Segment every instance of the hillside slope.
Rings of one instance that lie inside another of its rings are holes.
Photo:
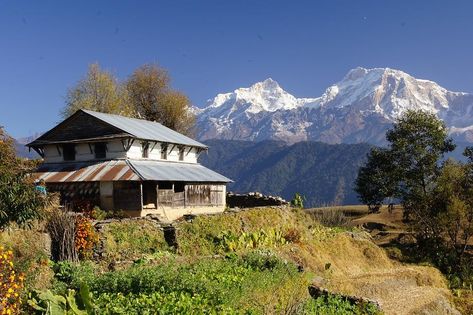
[[[210,147],[208,154],[202,154],[199,161],[204,165],[221,173],[235,181],[228,186],[229,191],[239,192],[258,191],[266,194],[279,195],[290,200],[297,191],[306,197],[306,205],[310,207],[327,204],[349,204],[358,203],[357,198],[353,190],[353,185],[359,166],[363,163],[370,148],[368,144],[345,144],[333,145],[316,142],[300,142],[293,145],[287,145],[282,142],[274,141],[251,142],[232,140],[210,140],[205,143]]]
[[[321,226],[308,215],[296,210],[282,208],[267,208],[265,209],[252,209],[235,213],[209,216],[199,216],[191,222],[183,222],[178,225],[177,239],[181,253],[193,256],[203,256],[215,254],[219,247],[215,245],[215,240],[220,238],[222,234],[238,236],[272,230],[279,231],[284,235],[291,235],[289,243],[272,249],[281,257],[300,266],[303,271],[315,273],[312,283],[329,289],[331,292],[365,297],[380,302],[384,314],[459,314],[450,303],[451,295],[444,278],[438,270],[432,267],[424,267],[412,265],[405,265],[389,259],[384,250],[374,244],[366,232],[351,232]],[[240,250],[245,251],[244,247]]]

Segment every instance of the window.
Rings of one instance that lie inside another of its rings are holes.
[[[167,144],[162,144],[161,147],[161,159],[166,160],[167,158],[167,151],[168,147]]]
[[[142,145],[142,158],[148,158],[149,156],[149,143],[147,142],[143,142]]]
[[[75,149],[75,145],[73,144],[66,144],[62,146],[63,152],[63,157],[64,161],[74,161],[75,159],[76,152]]]
[[[106,158],[106,143],[95,143],[94,148],[95,158],[97,159],[101,159]]]
[[[179,161],[183,161],[184,159],[184,152],[185,148],[183,147],[179,147]]]

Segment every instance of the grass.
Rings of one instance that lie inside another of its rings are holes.
[[[101,237],[104,247],[104,255],[98,261],[82,262],[78,265],[56,264],[53,269],[47,266],[50,273],[54,271],[54,281],[50,281],[49,286],[53,292],[65,294],[69,288],[78,291],[82,282],[90,286],[96,306],[107,309],[110,314],[136,313],[141,306],[143,314],[155,312],[157,307],[165,313],[213,313],[245,313],[252,314],[283,313],[300,314],[321,313],[332,314],[335,309],[347,309],[346,314],[360,314],[368,312],[359,309],[353,310],[341,299],[335,298],[313,301],[308,295],[307,285],[314,281],[336,293],[362,296],[381,301],[388,311],[398,309],[408,312],[410,307],[420,307],[429,299],[448,306],[448,291],[444,279],[437,270],[431,267],[406,266],[391,260],[383,249],[375,245],[366,232],[337,227],[327,227],[314,220],[314,216],[302,210],[274,208],[260,208],[219,215],[198,216],[191,222],[178,222],[177,227],[178,251],[167,247],[162,231],[151,223],[144,220],[123,220],[104,227]],[[117,260],[128,260],[129,264],[110,272],[106,265]],[[403,302],[392,297],[405,295]],[[412,291],[419,295],[414,299],[408,293]],[[238,246],[229,245],[236,241],[241,242]],[[29,289],[35,288],[35,284],[31,283]]]
[[[151,222],[144,220],[126,220],[121,222],[115,222],[105,225],[101,234],[101,239],[103,246],[103,255],[102,259],[107,263],[119,261],[131,261],[142,258],[147,255],[154,254],[160,251],[167,250],[168,247],[164,237],[163,231]]]

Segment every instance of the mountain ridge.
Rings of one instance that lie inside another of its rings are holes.
[[[465,142],[473,142],[473,94],[449,91],[433,81],[415,78],[403,71],[389,68],[376,68],[368,69],[359,67],[349,71],[342,80],[328,87],[321,96],[312,98],[298,98],[283,90],[277,82],[270,78],[252,85],[248,88],[240,88],[228,93],[222,93],[209,100],[206,107],[194,110],[197,116],[198,138],[202,140],[216,139],[236,139],[254,141],[273,139],[291,143],[310,140],[332,143],[356,143],[367,142],[378,145],[384,143],[384,133],[398,117],[408,109],[417,109],[432,112],[445,121],[453,136]]]

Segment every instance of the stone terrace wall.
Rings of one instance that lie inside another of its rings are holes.
[[[254,207],[275,206],[282,206],[289,205],[289,202],[280,197],[276,196],[267,196],[262,194],[258,192],[252,192],[245,194],[235,194],[231,192],[227,193],[226,202],[228,207],[233,208],[250,208]]]

